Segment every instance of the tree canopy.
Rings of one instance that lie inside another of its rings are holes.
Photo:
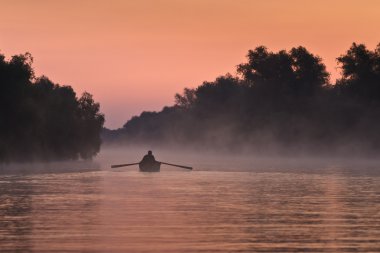
[[[104,117],[99,111],[99,104],[94,101],[91,94],[85,92],[79,99],[71,86],[61,86],[54,83],[45,76],[35,77],[32,65],[33,59],[30,53],[14,56],[8,61],[0,53],[0,162],[43,160],[57,160],[82,158],[87,159],[96,155],[100,147],[100,134],[104,121]]]
[[[380,44],[372,51],[367,49],[365,45],[353,43],[349,50],[343,55],[337,58],[337,59],[342,71],[342,78],[337,83],[340,88],[345,92],[362,99],[369,101],[375,101],[379,102],[380,96]]]
[[[346,53],[336,59],[342,71],[342,77],[334,84],[330,84],[329,75],[320,57],[311,53],[305,47],[295,47],[287,51],[271,52],[264,45],[248,51],[246,62],[237,65],[237,75],[226,74],[217,78],[211,82],[204,82],[196,88],[185,88],[182,94],[175,94],[175,104],[158,112],[144,112],[139,116],[134,117],[120,129],[106,132],[108,137],[113,136],[115,142],[136,143],[177,144],[220,149],[221,148],[240,150],[247,148],[255,150],[282,150],[287,153],[308,151],[325,153],[334,152],[357,152],[364,150],[376,153],[380,148],[380,102],[380,46],[373,50],[368,50],[365,45],[353,43]]]

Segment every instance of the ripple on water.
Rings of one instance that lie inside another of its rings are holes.
[[[174,171],[158,173],[116,172],[103,171],[99,172],[4,176],[0,177],[0,243],[2,252],[298,252],[380,252],[380,177],[356,174],[328,173],[272,173],[197,171],[183,173]]]

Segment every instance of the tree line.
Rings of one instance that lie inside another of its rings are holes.
[[[99,111],[99,104],[95,102],[91,94],[85,92],[78,98],[72,87],[57,85],[44,76],[36,77],[32,67],[33,59],[30,53],[13,56],[10,60],[6,60],[4,55],[0,54],[0,162],[79,159],[89,159],[98,153],[101,144],[100,135],[104,121],[104,117]]]
[[[236,75],[226,74],[211,82],[204,82],[196,88],[185,88],[183,92],[175,95],[175,105],[164,107],[160,112],[144,112],[126,122],[122,128],[115,130],[103,129],[103,139],[109,143],[123,143],[178,144],[195,147],[222,148],[238,151],[247,147],[256,151],[277,150],[288,152],[310,151],[327,153],[332,152],[356,152],[376,153],[380,148],[380,44],[373,50],[368,49],[365,45],[353,43],[345,53],[337,58],[338,66],[341,70],[341,77],[334,83],[330,82],[329,75],[321,58],[301,46],[276,52],[269,51],[266,47],[260,46],[248,52],[246,62],[237,65]]]

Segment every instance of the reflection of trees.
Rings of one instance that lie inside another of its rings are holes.
[[[33,192],[33,187],[26,183],[16,179],[9,178],[8,181],[6,177],[5,180],[0,181],[0,240],[1,250],[5,252],[31,252],[31,242],[30,237],[32,233],[32,222],[30,217],[32,210],[32,199],[31,195]]]

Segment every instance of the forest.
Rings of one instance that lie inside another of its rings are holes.
[[[40,161],[90,159],[99,152],[101,142],[100,135],[104,122],[104,116],[99,111],[99,104],[95,102],[91,94],[85,92],[78,98],[72,87],[57,85],[44,76],[36,77],[32,67],[33,59],[30,53],[12,56],[10,60],[6,60],[5,56],[0,53],[0,163]]]
[[[185,88],[182,93],[174,94],[174,105],[165,107],[159,112],[143,112],[127,121],[122,128],[110,130],[103,127],[105,119],[100,110],[100,106],[87,91],[78,97],[72,87],[54,83],[45,76],[36,77],[32,68],[33,58],[29,53],[13,56],[8,60],[0,53],[0,162],[91,159],[99,152],[102,141],[109,145],[129,145],[180,146],[184,148],[200,148],[238,152],[245,151],[297,154],[304,152],[328,154],[356,154],[376,155],[380,148],[380,44],[372,51],[363,44],[353,43],[347,51],[336,59],[342,76],[332,82],[321,58],[301,46],[290,49],[273,52],[264,46],[260,46],[248,51],[246,62],[236,65],[236,74],[227,74],[218,77],[213,81],[206,81],[195,88]]]
[[[370,155],[380,151],[380,44],[372,51],[363,44],[353,43],[347,51],[336,59],[342,76],[332,83],[322,59],[301,46],[290,49],[273,52],[264,46],[260,46],[248,52],[245,62],[236,66],[236,75],[228,74],[218,77],[213,82],[206,81],[195,88],[185,88],[181,94],[175,94],[175,105],[164,107],[160,112],[143,112],[127,121],[122,128],[115,130],[103,129],[102,137],[107,144],[123,144],[128,145],[143,144],[168,146],[173,145],[181,145],[181,147],[202,148],[240,152],[244,150],[259,152],[269,151],[290,154],[306,152],[326,154],[345,153],[343,154],[361,153]]]

